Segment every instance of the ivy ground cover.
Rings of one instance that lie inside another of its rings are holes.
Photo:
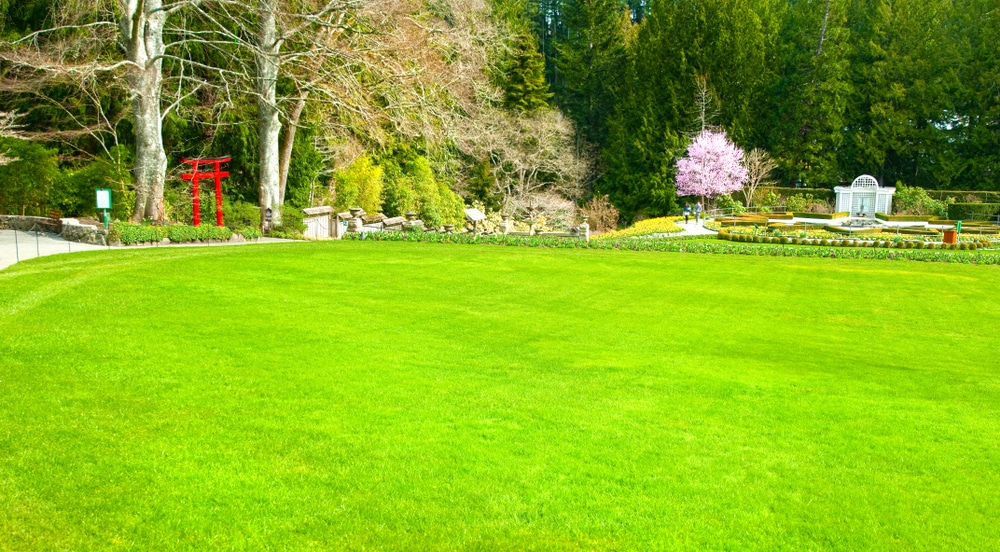
[[[995,300],[999,267],[927,263],[382,242],[342,242],[213,248],[168,248],[85,253],[37,259],[0,271],[0,549],[332,549],[493,550],[658,549],[982,549],[1000,541],[1000,309]]]

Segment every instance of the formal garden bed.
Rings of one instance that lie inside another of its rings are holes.
[[[403,242],[528,247],[689,253],[787,257],[842,258],[888,260],[903,260],[954,263],[1000,265],[1000,254],[978,251],[978,245],[962,244],[954,250],[930,250],[913,245],[876,247],[854,244],[843,246],[844,240],[836,244],[828,240],[826,246],[808,247],[792,247],[794,243],[790,237],[785,241],[768,242],[725,243],[703,236],[660,238],[627,237],[601,240],[564,239],[535,236],[481,235],[465,233],[399,232],[366,233],[349,234],[343,239],[353,241]]]

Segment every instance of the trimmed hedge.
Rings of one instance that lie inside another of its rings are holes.
[[[756,197],[764,197],[771,191],[783,199],[796,195],[807,194],[812,194],[815,200],[820,200],[830,202],[835,200],[836,195],[834,190],[826,188],[802,188],[771,186],[759,186],[756,191]]]
[[[947,190],[926,190],[927,194],[934,199],[940,201],[945,201],[949,198],[962,199],[968,201],[969,196],[977,198],[974,201],[988,203],[1000,203],[1000,192],[994,191]]]
[[[111,225],[109,239],[113,242],[119,242],[123,245],[132,245],[144,243],[155,243],[167,238],[173,243],[181,243],[197,241],[228,241],[233,235],[232,230],[226,227],[173,225],[167,226],[150,226],[118,221]]]
[[[166,227],[169,240],[173,243],[184,243],[198,241],[228,241],[232,236],[232,230],[226,227],[208,226],[199,226],[173,225]]]
[[[793,216],[800,218],[808,218],[820,220],[830,220],[847,217],[850,215],[846,212],[826,213],[803,213],[797,212]]]
[[[948,205],[948,218],[952,220],[987,220],[992,219],[1000,213],[1000,203],[953,203]]]
[[[822,228],[828,232],[846,235],[869,234],[881,234],[884,230],[880,228],[847,229],[842,227],[827,225]]]
[[[895,215],[879,213],[875,213],[875,218],[879,220],[901,222],[927,222],[936,221],[941,218],[933,215]]]

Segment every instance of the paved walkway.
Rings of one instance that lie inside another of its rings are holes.
[[[254,242],[234,242],[205,244],[199,243],[161,245],[148,245],[119,247],[108,247],[68,241],[57,235],[52,234],[6,230],[0,230],[0,271],[17,262],[49,255],[98,250],[130,249],[148,247],[212,247],[261,243],[269,243],[292,242],[296,240],[283,240],[271,238],[262,238]]]
[[[717,234],[716,231],[704,227],[704,220],[697,223],[692,219],[689,223],[685,223],[682,221],[676,223],[684,229],[683,232],[679,233],[669,234],[672,236],[713,235]]]
[[[0,270],[12,265],[19,261],[56,254],[105,249],[107,247],[68,241],[57,235],[52,234],[7,230],[0,230]]]
[[[703,227],[704,221],[697,223],[693,219],[688,223],[686,224],[682,221],[677,223],[683,230],[680,232],[651,234],[644,237],[655,238],[665,238],[687,236],[706,236],[718,234],[713,230]]]

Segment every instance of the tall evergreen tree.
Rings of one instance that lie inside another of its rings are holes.
[[[607,142],[607,121],[613,112],[623,80],[627,54],[626,47],[631,29],[631,17],[625,6],[618,0],[567,0],[563,7],[563,20],[567,28],[567,36],[557,43],[558,58],[556,64],[562,83],[559,105],[575,122],[579,131],[587,141],[603,147]]]
[[[848,174],[872,173],[882,181],[892,184],[898,181],[928,187],[947,187],[957,168],[949,120],[954,110],[953,97],[959,85],[954,63],[958,53],[947,40],[947,22],[952,9],[952,0],[855,0],[847,15],[856,48],[852,63],[852,86],[855,92],[847,123],[848,140],[841,154],[841,165]]]
[[[844,141],[848,100],[851,92],[848,38],[850,34],[846,26],[845,0],[827,0],[821,3],[797,2],[791,5],[781,37],[785,47],[780,78],[776,80],[771,96],[770,144],[778,159],[784,182],[823,187],[835,184],[846,176],[840,170],[838,154]]]
[[[506,107],[523,112],[531,112],[548,106],[552,96],[545,78],[544,57],[537,50],[535,36],[525,33],[517,36],[514,41],[512,54],[507,64],[504,101]]]
[[[1000,36],[1000,9],[996,0],[956,0],[952,21],[948,24],[949,42],[957,45],[960,63],[956,64],[960,86],[955,96],[955,108],[946,124],[952,131],[957,157],[962,161],[955,171],[950,187],[966,190],[1000,190],[1000,127],[1000,50],[997,46],[996,37]]]

